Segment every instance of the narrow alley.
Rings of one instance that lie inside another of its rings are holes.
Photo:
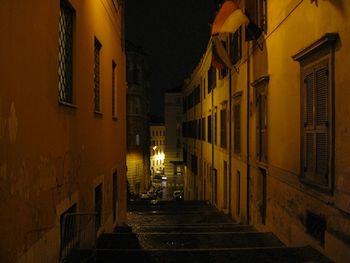
[[[0,263],[107,263],[126,262],[173,263],[270,262],[275,263],[350,262],[350,73],[350,0],[142,0],[0,0]]]

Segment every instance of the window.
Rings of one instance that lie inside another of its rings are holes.
[[[220,115],[220,145],[222,148],[226,148],[227,146],[227,126],[226,111],[227,113],[226,108],[222,109],[221,108]]]
[[[206,137],[205,134],[206,129],[205,118],[202,118],[202,138],[200,138],[204,141]]]
[[[207,132],[208,136],[207,139],[210,144],[212,141],[212,123],[211,116],[210,114],[207,118]]]
[[[266,163],[267,159],[267,84],[269,80],[269,76],[264,76],[256,80],[252,85],[257,89],[255,90],[256,96],[256,152],[257,162]]]
[[[99,184],[95,189],[94,193],[95,207],[95,212],[97,213],[96,220],[96,227],[97,231],[101,226],[102,224],[102,213],[103,201],[102,184]]]
[[[208,71],[208,93],[210,93],[212,89],[214,89],[216,85],[216,69],[212,66],[211,65]]]
[[[303,159],[304,175],[305,179],[310,180],[320,185],[328,186],[329,143],[330,143],[328,122],[329,118],[329,68],[328,59],[313,66],[305,68],[303,71],[303,103],[304,107],[303,112],[303,146]]]
[[[293,59],[299,61],[301,66],[301,120],[302,124],[301,137],[301,178],[304,182],[325,190],[331,190],[333,183],[333,163],[332,158],[334,149],[333,140],[333,94],[333,66],[335,45],[340,37],[335,33],[327,33],[321,38],[294,56]]]
[[[256,20],[257,24],[261,30],[262,29],[266,34],[267,32],[267,0],[256,0],[256,11],[257,9]]]
[[[112,117],[116,117],[116,109],[115,105],[116,99],[116,91],[115,74],[116,64],[113,60],[112,62]]]
[[[228,74],[228,69],[226,67],[222,67],[224,68],[218,70],[218,76],[220,80],[225,78]],[[225,42],[224,40],[221,40],[222,45],[224,48],[226,53],[228,53],[228,47],[227,49],[228,43],[227,45],[228,41],[228,38],[225,38]]]
[[[140,144],[140,138],[139,134],[136,134],[135,138],[136,136],[135,141],[136,145],[139,146]]]
[[[230,55],[232,63],[235,64],[241,59],[242,53],[242,31],[241,26],[236,32],[230,35]]]
[[[58,85],[59,101],[67,103],[73,103],[73,91],[72,93],[73,85],[73,29],[75,12],[66,0],[61,0],[60,3],[59,29],[59,58],[58,81]]]
[[[215,107],[214,114],[214,124],[213,131],[214,139],[214,143],[217,144],[217,107]]]
[[[118,199],[118,183],[117,171],[114,171],[112,179],[113,191],[113,203],[112,201],[113,209],[113,221],[115,221],[117,217],[117,213]]]
[[[235,97],[233,108],[234,114],[233,112],[234,120],[234,131],[233,129],[234,135],[234,153],[239,154],[241,153],[241,96],[237,96],[239,97]]]
[[[95,112],[99,112],[101,111],[100,106],[100,53],[102,45],[95,37],[94,46],[94,108]]]

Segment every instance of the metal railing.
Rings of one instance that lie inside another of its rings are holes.
[[[89,259],[93,258],[95,256],[96,240],[97,239],[96,222],[97,213],[93,212],[80,212],[78,213],[68,213],[64,215],[61,224],[61,231],[60,254],[60,263],[68,262],[70,258],[78,257],[82,260]],[[83,256],[86,259],[81,259]]]

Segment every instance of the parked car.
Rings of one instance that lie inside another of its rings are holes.
[[[144,193],[141,193],[140,198],[142,200],[149,200],[150,199],[150,195],[146,192],[142,192]]]
[[[158,196],[162,196],[163,194],[163,189],[158,189],[157,188],[156,193]]]
[[[173,192],[173,196],[175,200],[182,200],[183,198],[183,191],[181,190],[176,190]]]
[[[157,197],[157,195],[155,191],[148,191],[147,194],[148,194],[150,199],[156,199]]]

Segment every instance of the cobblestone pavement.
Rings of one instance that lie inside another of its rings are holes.
[[[305,262],[332,262],[310,247],[287,247],[271,233],[259,233],[251,226],[237,224],[226,216],[218,212],[215,208],[204,202],[194,201],[160,201],[156,202],[144,201],[136,201],[129,204],[128,223],[131,228],[117,230],[113,233],[102,235],[98,242],[96,256],[98,262],[147,262],[162,263],[166,262],[175,263],[184,263],[189,262],[193,263],[206,262],[220,263],[233,262],[252,262],[256,263],[265,262],[284,262],[288,263]]]

